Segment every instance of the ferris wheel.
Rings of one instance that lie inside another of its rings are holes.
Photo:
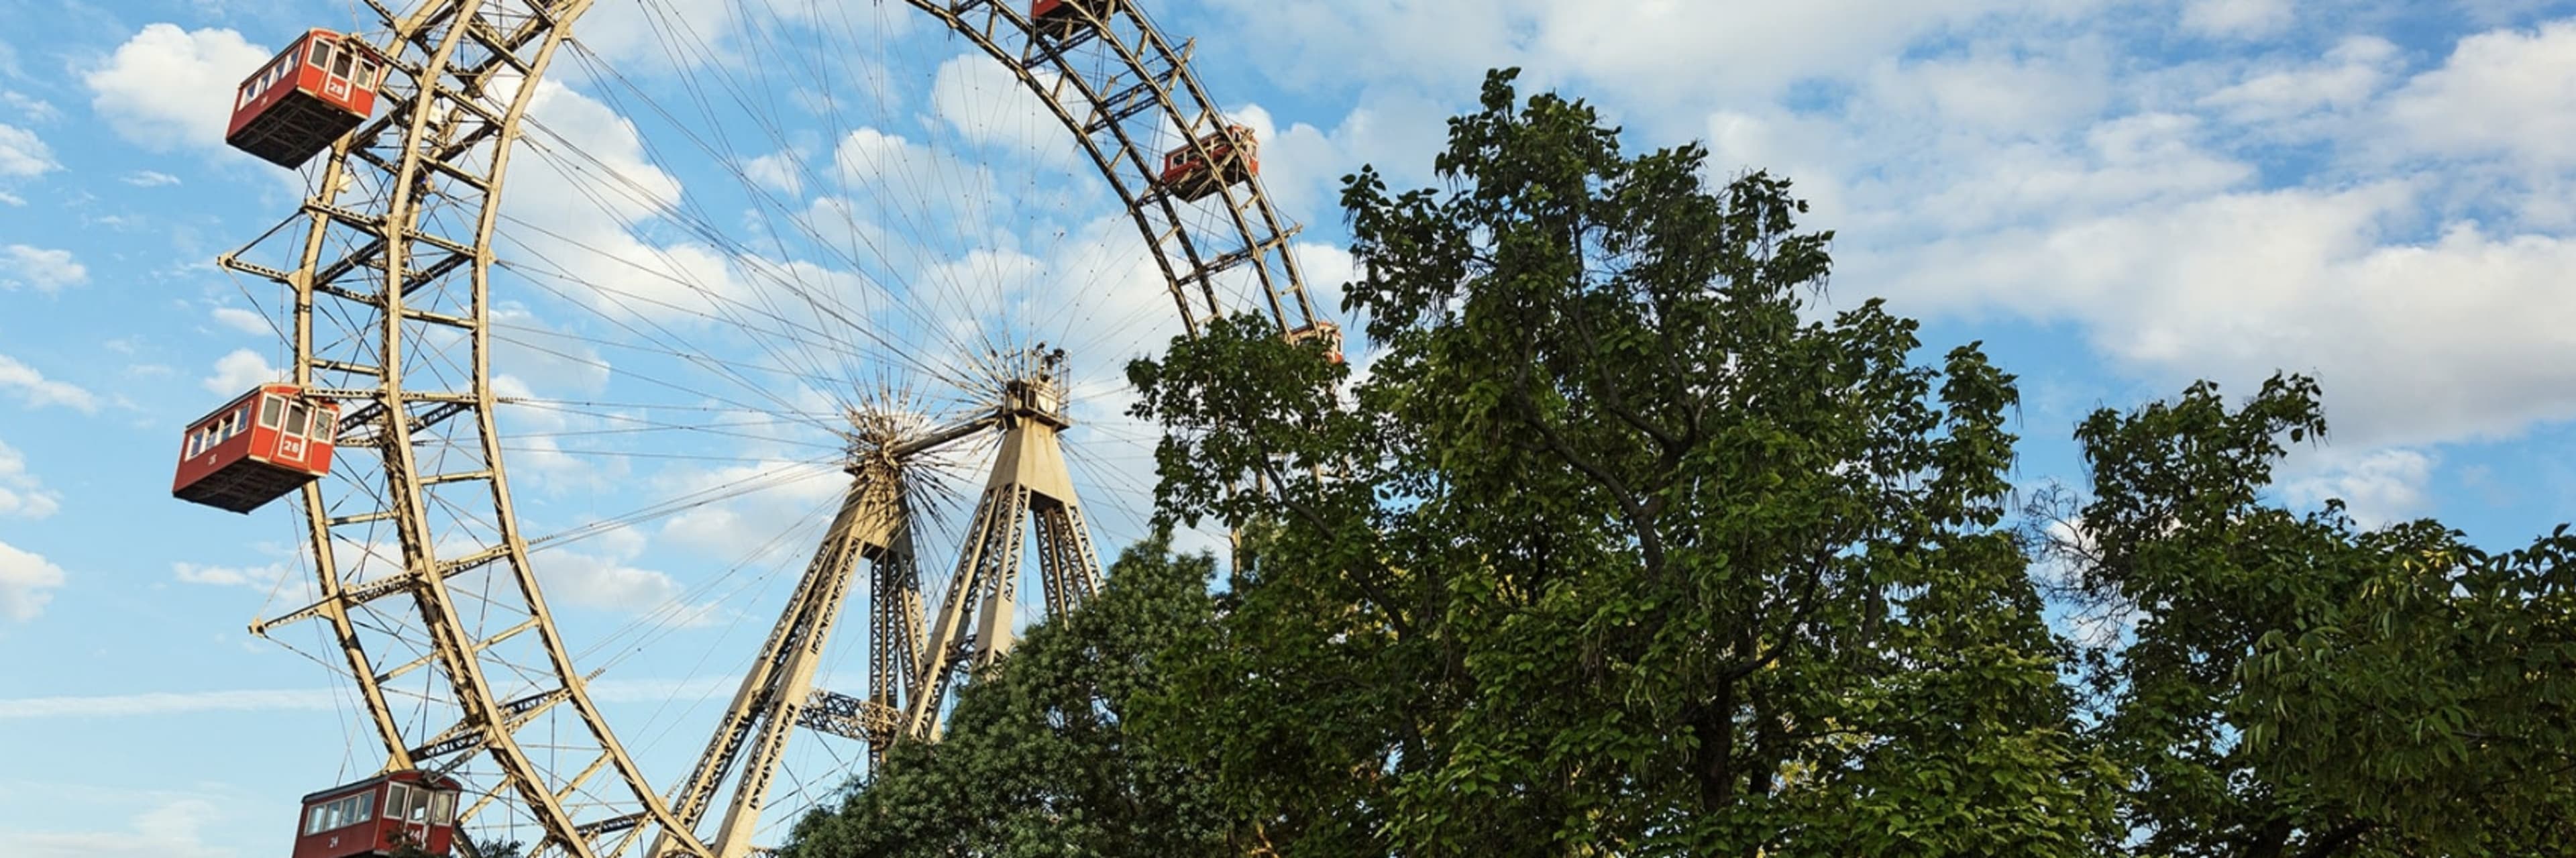
[[[174,494],[228,510],[291,505],[312,573],[310,593],[252,630],[281,640],[301,629],[344,678],[362,731],[384,750],[365,769],[431,774],[386,780],[416,817],[455,821],[459,844],[527,842],[533,854],[737,857],[754,853],[895,742],[934,739],[952,687],[1006,649],[1028,617],[1066,610],[1099,587],[1095,533],[1150,501],[1133,468],[1151,431],[1118,424],[1118,362],[1227,313],[1262,313],[1290,340],[1322,339],[1338,361],[1341,335],[1308,297],[1286,221],[1261,188],[1255,131],[1222,112],[1189,69],[1190,43],[1172,44],[1130,0],[779,1],[681,5],[669,0],[422,0],[404,9],[364,0],[366,18],[343,30],[311,30],[242,84],[229,140],[244,151],[305,172],[309,192],[299,209],[220,263],[271,291],[289,377],[251,392],[191,425]],[[739,666],[739,681],[654,688],[602,674],[675,639],[706,664]],[[298,825],[311,838],[395,802],[341,789]],[[709,629],[763,632],[725,652]],[[865,625],[834,632],[853,605],[865,605]],[[658,568],[702,570],[684,586]],[[696,722],[670,712],[694,694]]]

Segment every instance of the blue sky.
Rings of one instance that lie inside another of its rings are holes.
[[[2288,463],[2280,492],[2293,504],[2342,497],[2367,522],[2433,515],[2497,549],[2531,537],[2576,507],[2576,104],[2576,4],[2528,2],[1945,0],[1755,3],[1209,0],[1148,7],[1170,36],[1196,38],[1197,71],[1229,113],[1260,130],[1268,190],[1306,228],[1299,248],[1319,287],[1347,272],[1334,180],[1365,162],[1422,184],[1445,117],[1468,107],[1485,67],[1524,65],[1524,81],[1591,98],[1641,147],[1707,140],[1719,175],[1760,167],[1791,175],[1838,238],[1833,303],[1885,296],[1938,348],[1979,339],[2024,382],[2022,483],[2081,480],[2067,434],[2086,410],[2134,405],[2206,376],[2241,394],[2278,368],[2320,376],[2336,434]],[[44,22],[0,35],[0,852],[16,857],[282,855],[295,796],[372,768],[309,627],[251,640],[244,623],[298,606],[297,525],[282,508],[234,517],[167,499],[179,428],[282,361],[264,318],[276,296],[210,266],[292,210],[305,179],[225,150],[217,139],[231,84],[306,26],[348,26],[349,3],[0,0],[6,20]],[[1119,422],[1117,364],[1169,333],[1162,300],[1094,178],[1072,170],[1045,122],[955,44],[888,18],[851,32],[849,102],[652,116],[710,64],[760,58],[763,32],[796,32],[795,2],[773,22],[718,0],[654,0],[709,38],[709,57],[661,53],[635,1],[607,0],[578,30],[596,62],[566,61],[538,100],[548,146],[597,159],[531,157],[512,180],[506,344],[495,365],[530,401],[643,403],[505,411],[515,488],[532,533],[554,533],[814,455],[810,417],[848,398],[783,373],[744,381],[659,346],[686,344],[741,364],[794,363],[843,380],[913,384],[926,412],[943,396],[890,355],[938,352],[969,328],[1076,347],[1078,473],[1105,551],[1137,535],[1145,429]],[[836,490],[828,479],[789,482],[540,554],[538,564],[576,650],[597,648],[608,715],[666,781],[686,764],[733,653],[748,653],[801,559],[796,525]],[[576,287],[589,282],[714,284],[756,295],[790,262],[796,279],[854,289],[885,341],[833,358],[809,342],[791,350]],[[619,195],[582,196],[583,162],[637,181]],[[631,438],[608,432],[648,410],[692,428]],[[726,128],[728,144],[700,148],[681,127]],[[803,227],[760,248],[774,221]]]

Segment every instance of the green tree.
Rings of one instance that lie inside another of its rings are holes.
[[[2100,764],[2075,742],[2071,694],[2008,514],[2013,382],[1970,344],[1933,367],[1913,364],[1916,326],[1870,302],[1821,322],[1802,318],[1828,273],[1830,233],[1799,231],[1787,182],[1757,173],[1712,189],[1698,146],[1627,155],[1589,107],[1548,94],[1519,101],[1510,71],[1488,77],[1480,111],[1454,120],[1436,168],[1447,189],[1393,193],[1368,169],[1345,181],[1360,280],[1348,286],[1345,309],[1363,315],[1380,354],[1347,408],[1321,395],[1344,371],[1256,318],[1231,319],[1131,370],[1142,416],[1163,422],[1158,500],[1165,515],[1247,523],[1220,621],[1181,639],[1169,683],[1135,722],[1183,754],[1211,759],[1229,805],[1250,834],[1285,855],[2073,855],[2107,836]]]
[[[523,852],[523,844],[517,841],[477,840],[469,834],[459,831],[451,845],[450,853],[465,858],[520,858]],[[430,852],[415,840],[408,828],[390,835],[389,839],[394,848],[390,851],[390,858],[445,858],[441,854]]]
[[[2508,856],[2576,854],[2576,566],[2576,541],[2564,526],[2526,549],[2492,557],[2464,543],[2461,534],[2428,520],[2363,531],[2335,503],[2308,514],[2284,508],[2266,496],[2286,444],[2318,439],[2326,429],[2313,381],[2281,376],[2234,410],[2206,383],[2128,414],[2097,412],[2076,431],[2091,472],[2094,498],[2078,509],[2061,495],[2041,511],[2060,522],[2056,547],[2070,565],[2070,594],[2098,619],[2135,621],[2133,640],[2103,641],[2085,656],[2104,744],[2125,772],[2126,851],[2157,856]]]
[[[899,743],[870,782],[855,783],[839,804],[800,820],[784,853],[792,858],[892,858],[896,856],[1186,856],[1242,853],[1226,845],[1228,814],[1218,809],[1199,766],[1160,754],[1129,727],[1131,706],[1160,687],[1156,659],[1169,642],[1210,621],[1211,557],[1171,557],[1165,537],[1132,546],[1114,566],[1101,594],[1079,609],[1034,625],[1006,657],[962,688],[939,743]]]

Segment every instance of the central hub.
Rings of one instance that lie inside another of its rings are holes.
[[[1005,366],[1010,376],[1003,381],[1002,394],[997,413],[1007,427],[1025,419],[1060,430],[1072,425],[1066,414],[1062,382],[1065,353],[1061,348],[1050,351],[1042,344],[1018,354]]]
[[[852,408],[845,415],[852,429],[844,434],[849,444],[847,470],[854,474],[871,467],[897,471],[905,460],[991,428],[1013,431],[1032,426],[1058,432],[1073,425],[1067,413],[1062,379],[1065,353],[1061,348],[1050,351],[1042,345],[1000,357],[991,367],[997,384],[988,410],[952,424],[930,428],[921,413],[890,407]]]

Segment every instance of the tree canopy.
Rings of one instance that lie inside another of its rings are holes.
[[[1257,318],[1230,322],[1131,370],[1146,414],[1169,430],[1158,457],[1166,513],[1255,523],[1233,579],[1226,622],[1181,664],[1175,686],[1196,708],[1157,726],[1207,755],[1282,853],[1294,855],[1681,854],[2074,854],[2109,817],[2087,782],[2101,764],[2078,743],[2060,661],[2009,519],[2012,381],[1969,344],[1933,366],[1915,364],[1916,326],[1870,302],[1821,322],[1801,318],[1829,270],[1827,232],[1801,231],[1787,182],[1758,172],[1712,190],[1695,145],[1630,156],[1587,105],[1543,93],[1521,103],[1508,72],[1488,79],[1480,112],[1456,119],[1437,168],[1449,190],[1393,193],[1369,170],[1345,182],[1360,277],[1346,293],[1380,351],[1349,408],[1315,395],[1340,371],[1286,346]]]
[[[2099,411],[2076,431],[2093,476],[2093,499],[2068,518],[2066,502],[2042,508],[2060,523],[2052,549],[2069,564],[2068,595],[2099,619],[2135,624],[2126,640],[2104,640],[2088,652],[2086,678],[2100,721],[2097,740],[2121,767],[2128,854],[2194,856],[2466,856],[2554,854],[2576,849],[2576,570],[2567,563],[2576,545],[2564,526],[2526,549],[2492,556],[2464,543],[2461,534],[2428,520],[2363,531],[2334,503],[2305,514],[2268,502],[2263,493],[2286,447],[2325,432],[2318,388],[2304,378],[2282,377],[2231,410],[2209,383],[2128,414]]]
[[[1788,182],[1759,171],[1717,183],[1697,145],[1635,153],[1580,100],[1518,93],[1513,72],[1495,72],[1436,160],[1440,188],[1397,191],[1367,168],[1344,181],[1358,275],[1343,299],[1377,349],[1361,376],[1256,316],[1222,319],[1130,370],[1140,416],[1160,422],[1158,517],[1239,527],[1233,568],[1209,596],[1213,564],[1148,543],[1121,560],[1102,599],[1042,627],[962,695],[942,744],[900,747],[872,781],[798,827],[795,858],[901,855],[2230,856],[2576,855],[2576,540],[2564,528],[2518,551],[2489,555],[2434,521],[2363,529],[2341,511],[2284,506],[2271,482],[2282,457],[2325,432],[2318,387],[2287,375],[2233,406],[2210,383],[2132,410],[2102,409],[2076,427],[2088,484],[2028,499],[2015,492],[2015,381],[1972,343],[1929,352],[1915,325],[1873,300],[1833,313],[1822,304],[1833,234],[1808,228]],[[2070,612],[2102,633],[2071,637],[2051,625]]]
[[[1060,858],[1242,854],[1227,845],[1229,815],[1219,809],[1199,766],[1164,756],[1137,742],[1128,726],[1139,699],[1156,691],[1163,673],[1154,666],[1167,642],[1209,621],[1211,601],[1205,589],[1215,563],[1209,556],[1173,557],[1160,537],[1132,547],[1113,565],[1102,593],[1080,610],[1036,624],[1005,658],[961,688],[942,742],[898,744],[873,780],[796,824],[787,858],[884,858],[969,855],[1002,858]]]

